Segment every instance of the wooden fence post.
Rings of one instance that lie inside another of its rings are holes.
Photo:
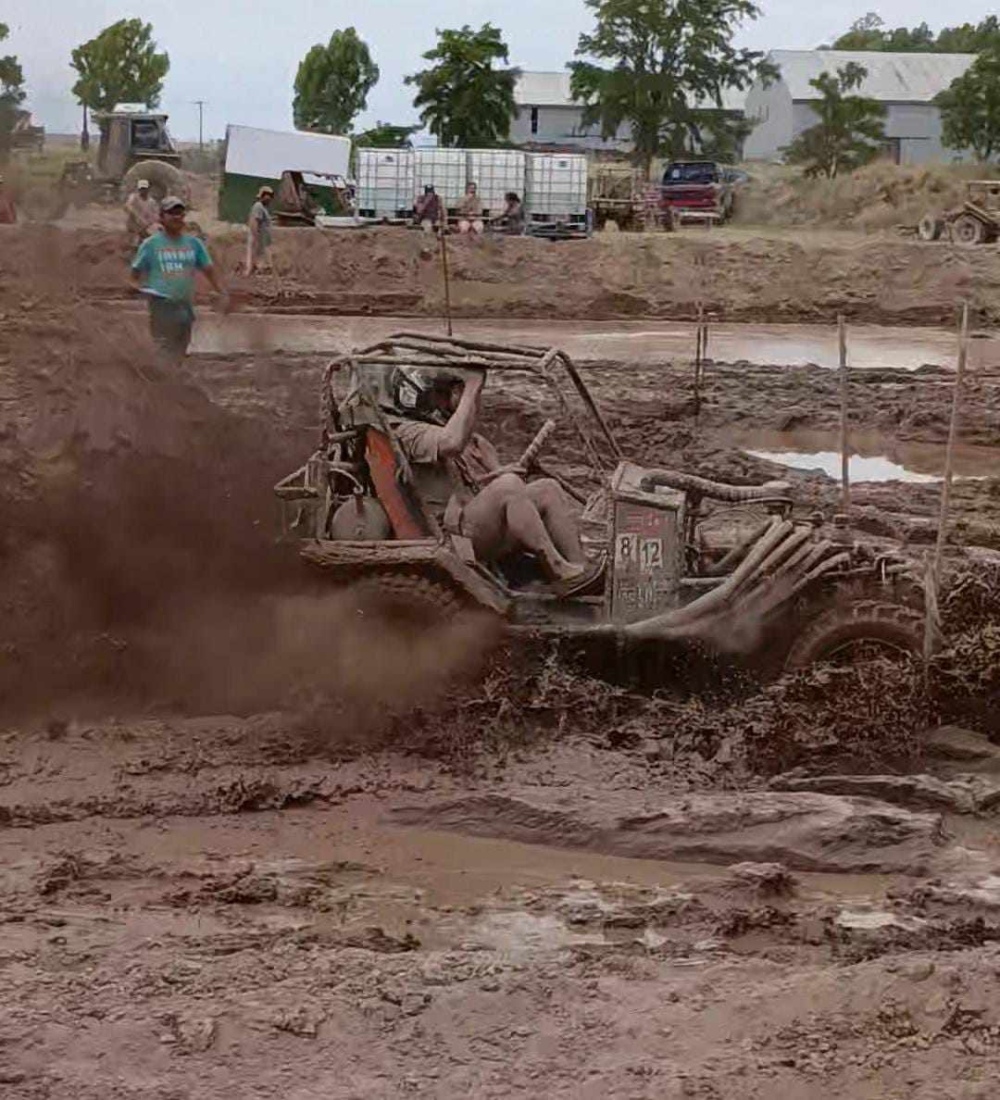
[[[841,511],[846,515],[850,513],[851,501],[849,461],[850,457],[849,430],[849,393],[847,339],[845,317],[840,313],[838,321],[840,405],[840,438],[842,487],[841,498]]]
[[[938,601],[944,548],[947,537],[950,515],[950,505],[953,476],[954,453],[958,436],[962,393],[968,356],[969,338],[969,307],[966,301],[963,305],[959,335],[959,346],[948,440],[946,452],[937,537],[932,563],[926,571],[925,588],[926,622],[925,627],[924,655],[927,660],[936,648],[940,637],[940,619],[938,609]]]

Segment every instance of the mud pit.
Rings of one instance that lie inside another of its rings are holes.
[[[949,627],[969,648],[934,672],[931,693],[905,670],[829,672],[748,694],[691,697],[676,684],[652,698],[590,679],[550,650],[506,652],[477,619],[416,653],[346,618],[336,595],[317,588],[274,541],[270,484],[300,461],[314,441],[319,356],[253,352],[193,359],[190,380],[158,378],[144,354],[140,319],[95,325],[93,306],[75,302],[57,265],[14,277],[0,253],[0,306],[9,340],[0,350],[4,643],[0,667],[0,974],[0,1093],[15,1100],[451,1096],[794,1098],[991,1098],[1000,1064],[1000,889],[996,832],[1000,756],[983,734],[925,731],[951,719],[992,733],[996,710],[996,591],[987,569],[944,607]],[[780,470],[745,452],[759,431],[829,431],[836,423],[835,381],[825,369],[712,364],[696,425],[686,362],[591,362],[586,374],[629,454],[725,478],[759,480]],[[851,382],[859,426],[897,443],[940,444],[950,396],[945,371],[870,370]],[[934,485],[857,485],[861,524],[918,545],[931,537],[938,496]],[[999,546],[994,480],[956,485],[956,534],[983,547]],[[1000,426],[995,380],[987,369],[974,373],[963,438],[972,446],[995,447]],[[512,454],[533,435],[538,415],[515,386],[496,396],[490,427]],[[832,505],[834,483],[810,473],[796,477],[802,510]],[[70,270],[84,296],[94,289],[85,267]]]

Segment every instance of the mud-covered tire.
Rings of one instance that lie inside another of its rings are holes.
[[[944,220],[933,214],[925,214],[918,224],[917,230],[918,236],[921,240],[929,242],[937,241],[942,237],[944,230]]]
[[[180,170],[173,165],[162,161],[150,160],[137,162],[129,169],[122,180],[121,188],[122,198],[126,197],[134,191],[139,180],[144,179],[149,181],[151,194],[158,202],[169,195],[179,197],[187,204],[190,200],[189,189]]]
[[[787,670],[801,669],[817,662],[834,660],[845,655],[850,648],[867,643],[889,655],[918,655],[922,650],[924,631],[924,616],[904,605],[864,600],[833,606],[804,629],[791,646],[785,664]]]
[[[987,227],[980,219],[970,214],[963,214],[956,219],[952,226],[951,232],[953,241],[964,246],[974,246],[986,243],[989,235]]]
[[[405,572],[386,572],[371,575],[356,582],[351,589],[352,599],[361,615],[376,618],[398,629],[419,631],[453,619],[464,606],[460,596],[454,589],[431,577]]]

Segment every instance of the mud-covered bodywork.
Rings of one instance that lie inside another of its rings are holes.
[[[705,636],[737,645],[762,645],[768,624],[782,623],[785,636],[789,614],[806,621],[829,611],[839,590],[896,603],[909,566],[890,547],[855,541],[844,528],[817,519],[795,522],[791,489],[785,481],[756,486],[722,484],[683,472],[645,467],[623,455],[612,426],[595,403],[576,364],[561,350],[517,345],[497,345],[402,333],[329,364],[321,384],[321,445],[306,463],[275,487],[286,508],[286,532],[301,539],[301,556],[343,582],[402,573],[431,577],[469,602],[501,615],[511,624],[543,629],[583,631],[652,640]],[[416,367],[426,371],[486,370],[491,386],[503,388],[503,375],[516,371],[531,376],[538,383],[537,415],[541,432],[527,452],[529,476],[554,477],[577,505],[582,539],[589,557],[605,561],[603,592],[561,600],[548,592],[530,558],[498,563],[478,562],[469,540],[445,531],[420,494],[385,411],[387,379],[397,367]],[[907,619],[902,630],[874,630],[906,649],[915,644],[915,624]]]

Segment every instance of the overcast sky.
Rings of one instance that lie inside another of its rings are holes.
[[[25,71],[31,109],[50,132],[77,132],[81,113],[70,93],[75,74],[69,65],[70,50],[120,18],[138,16],[153,23],[156,40],[172,59],[161,102],[176,138],[197,138],[197,109],[191,101],[205,99],[205,137],[222,137],[227,122],[291,129],[292,84],[299,60],[313,43],[328,40],[331,31],[353,24],[370,47],[382,73],[361,122],[415,120],[411,91],[401,78],[421,67],[420,54],[434,44],[435,28],[492,22],[501,28],[510,47],[512,63],[526,69],[561,70],[573,54],[579,33],[593,24],[583,0],[368,0],[348,4],[338,0],[296,0],[292,3],[266,3],[261,0],[149,0],[142,6],[125,6],[115,0],[0,0],[0,21],[9,24],[12,35],[2,49],[17,54]],[[997,6],[992,0],[952,0],[948,5],[922,0],[762,0],[763,17],[742,27],[737,43],[757,49],[812,48],[834,38],[856,18],[875,8],[890,26],[927,22],[933,27],[979,21]]]

